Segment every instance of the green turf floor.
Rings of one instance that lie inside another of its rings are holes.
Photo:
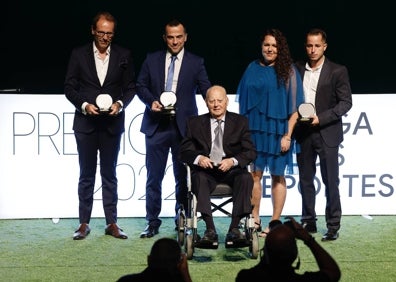
[[[141,271],[145,268],[147,255],[154,241],[161,237],[175,237],[173,218],[164,218],[159,234],[149,239],[140,239],[139,235],[145,226],[144,218],[119,218],[119,224],[130,237],[125,241],[104,235],[105,222],[103,218],[94,218],[91,223],[91,233],[85,240],[77,241],[72,240],[72,235],[78,224],[78,219],[62,219],[56,224],[50,219],[0,220],[0,281],[115,281],[124,274]],[[396,281],[396,216],[343,216],[339,239],[332,242],[321,242],[320,238],[325,230],[324,217],[318,217],[318,233],[314,236],[339,263],[342,273],[341,281],[374,281],[379,282]],[[233,281],[238,271],[243,268],[249,268],[258,263],[258,259],[251,259],[248,255],[248,247],[239,249],[225,249],[224,238],[230,219],[226,217],[217,217],[215,221],[219,235],[220,246],[217,250],[195,249],[193,259],[189,261],[189,267],[193,281],[218,282]],[[316,270],[317,266],[313,257],[307,248],[299,241],[301,266],[299,271]],[[269,217],[262,217],[263,225],[268,223]],[[260,239],[260,249],[263,245],[265,239]],[[198,227],[199,233],[203,232],[203,227]]]

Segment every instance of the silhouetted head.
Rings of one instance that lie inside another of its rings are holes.
[[[281,266],[291,266],[296,259],[298,254],[296,239],[293,230],[287,225],[278,221],[270,224],[272,227],[265,240],[264,251],[264,259],[266,264]]]
[[[177,265],[178,265],[181,259],[181,249],[178,242],[176,240],[169,238],[160,238],[154,243],[148,256],[148,263],[149,267],[157,269],[161,269],[172,270],[177,269]]]

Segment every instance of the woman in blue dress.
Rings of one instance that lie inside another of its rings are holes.
[[[252,61],[246,69],[239,83],[236,95],[239,106],[239,113],[248,117],[253,140],[257,150],[258,156],[254,163],[252,173],[254,184],[252,195],[253,215],[257,229],[262,237],[268,232],[268,228],[261,230],[261,222],[259,214],[262,191],[262,186],[261,182],[264,172],[269,172],[271,176],[271,196],[273,208],[272,220],[279,220],[281,215],[286,198],[286,187],[285,172],[293,174],[293,154],[295,143],[291,136],[298,117],[297,109],[304,99],[302,81],[300,76],[293,63],[286,38],[279,29],[267,29],[262,37],[261,44],[262,58]]]

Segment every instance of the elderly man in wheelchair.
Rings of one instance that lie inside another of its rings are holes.
[[[205,100],[209,113],[189,118],[187,125],[186,136],[183,140],[180,149],[180,158],[188,167],[191,188],[191,192],[197,203],[193,201],[187,212],[191,217],[195,211],[199,211],[206,226],[203,236],[195,236],[193,244],[202,248],[218,248],[218,235],[212,213],[211,194],[219,184],[227,184],[232,190],[232,206],[231,221],[225,240],[226,247],[246,245],[246,234],[240,230],[240,222],[252,213],[251,195],[253,186],[253,179],[246,166],[256,159],[256,150],[252,141],[247,118],[239,114],[227,111],[228,101],[226,90],[221,86],[215,85],[208,89]],[[216,161],[214,148],[220,146],[220,157]],[[221,138],[220,145],[216,144],[217,138]],[[220,130],[221,134],[215,134]]]

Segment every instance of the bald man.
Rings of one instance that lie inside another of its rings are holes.
[[[232,218],[226,238],[226,247],[236,245],[245,239],[238,227],[241,219],[251,213],[252,207],[250,200],[253,186],[253,179],[246,166],[256,158],[256,151],[252,141],[247,118],[239,114],[227,111],[228,99],[225,88],[219,85],[214,85],[207,90],[205,102],[209,112],[198,116],[192,117],[187,121],[186,136],[183,140],[180,149],[180,159],[192,168],[192,190],[197,198],[197,210],[201,215],[206,225],[206,230],[200,244],[218,246],[218,237],[211,210],[210,195],[218,183],[228,183],[233,189],[233,201]],[[223,132],[222,145],[222,157],[218,160],[214,160],[211,153],[215,138],[215,130],[219,123]]]

